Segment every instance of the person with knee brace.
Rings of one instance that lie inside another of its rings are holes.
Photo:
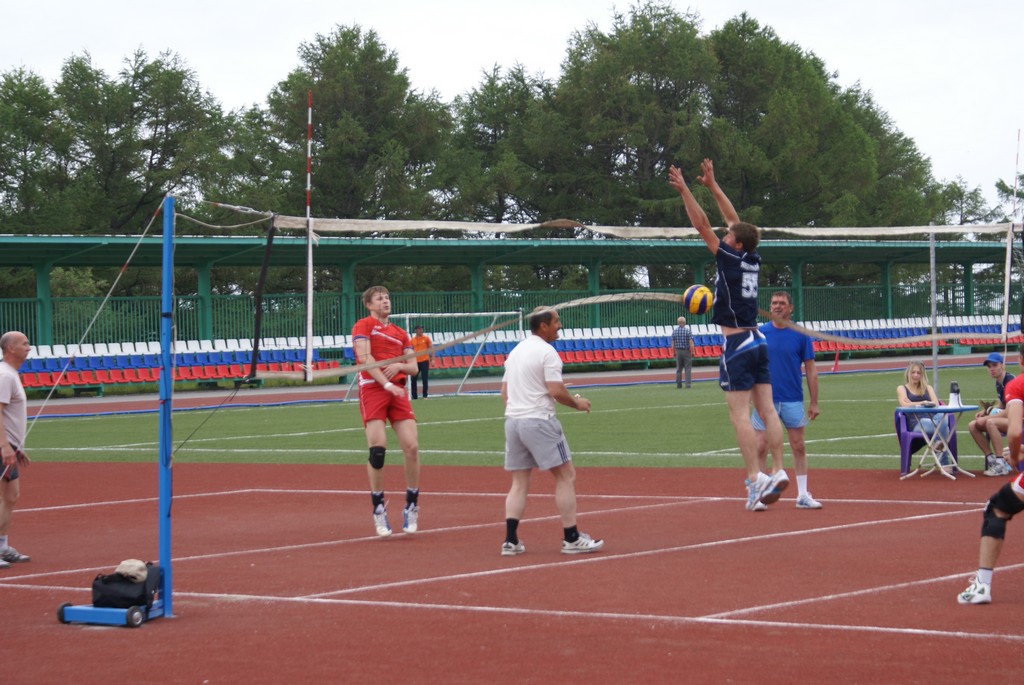
[[[1024,473],[1017,472],[1020,462],[1022,427],[1024,420],[1024,374],[1005,386],[1006,412],[1008,416],[1007,441],[1009,448],[1009,463],[1014,477],[990,497],[983,514],[979,558],[979,568],[966,589],[958,595],[958,604],[987,604],[992,602],[992,583],[994,570],[1003,545],[1007,524],[1017,514],[1024,510]]]
[[[407,378],[416,374],[418,369],[415,357],[361,371],[359,377],[359,407],[369,448],[368,471],[375,531],[379,537],[388,537],[393,533],[387,518],[383,472],[387,445],[386,422],[390,421],[403,452],[406,487],[406,503],[403,513],[403,532],[414,533],[418,530],[419,461],[416,418],[405,390]],[[389,291],[382,286],[373,286],[363,293],[363,302],[370,315],[357,321],[352,330],[353,347],[357,364],[362,365],[397,358],[414,351],[408,333],[390,322],[391,305]]]

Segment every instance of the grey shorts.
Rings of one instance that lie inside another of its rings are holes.
[[[511,471],[532,469],[549,470],[571,461],[571,453],[558,418],[552,417],[548,419],[526,418],[505,418],[505,470]]]

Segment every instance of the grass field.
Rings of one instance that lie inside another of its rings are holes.
[[[682,393],[670,383],[577,388],[594,403],[589,415],[558,408],[578,466],[740,466],[740,459],[721,392],[715,382],[702,382]],[[176,412],[174,418],[175,460],[180,462],[363,463],[366,449],[356,402],[326,403]],[[904,380],[901,372],[820,375],[820,417],[808,426],[806,437],[812,468],[898,468],[898,448],[892,422],[896,386]],[[421,457],[424,466],[439,464],[501,466],[503,445],[502,406],[497,394],[434,398],[413,404],[418,415]],[[88,417],[40,419],[33,427],[27,444],[35,461],[156,461],[157,419],[155,413]],[[982,368],[944,369],[938,395],[945,397],[950,379],[958,380],[965,403],[975,404],[981,399],[994,399],[993,383]],[[966,468],[979,468],[982,458],[966,433],[967,416],[960,424],[960,451]],[[389,432],[391,454],[397,456],[397,442]]]

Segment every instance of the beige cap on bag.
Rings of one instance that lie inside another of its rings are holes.
[[[122,575],[136,583],[144,582],[148,573],[146,563],[137,559],[128,559],[121,562],[115,570],[115,573]]]

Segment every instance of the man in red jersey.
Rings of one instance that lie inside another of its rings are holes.
[[[1007,522],[1024,509],[1024,473],[1019,472],[1022,430],[1024,423],[1024,373],[1011,381],[1005,386],[1004,393],[1008,424],[1006,437],[1009,448],[1009,464],[1013,475],[997,492],[990,497],[983,513],[978,569],[967,588],[958,595],[958,603],[963,604],[986,604],[992,601],[991,586],[994,569],[1003,544]]]
[[[390,536],[392,531],[387,519],[383,475],[387,441],[386,422],[390,420],[403,452],[406,484],[406,503],[403,513],[403,532],[414,533],[418,528],[419,461],[416,418],[405,391],[406,378],[418,372],[415,357],[362,371],[359,376],[359,395],[360,411],[369,448],[368,470],[376,534],[382,537]],[[353,346],[357,365],[395,359],[413,350],[408,332],[389,322],[391,304],[388,290],[382,286],[372,286],[363,293],[363,302],[370,315],[357,321],[352,330]]]

